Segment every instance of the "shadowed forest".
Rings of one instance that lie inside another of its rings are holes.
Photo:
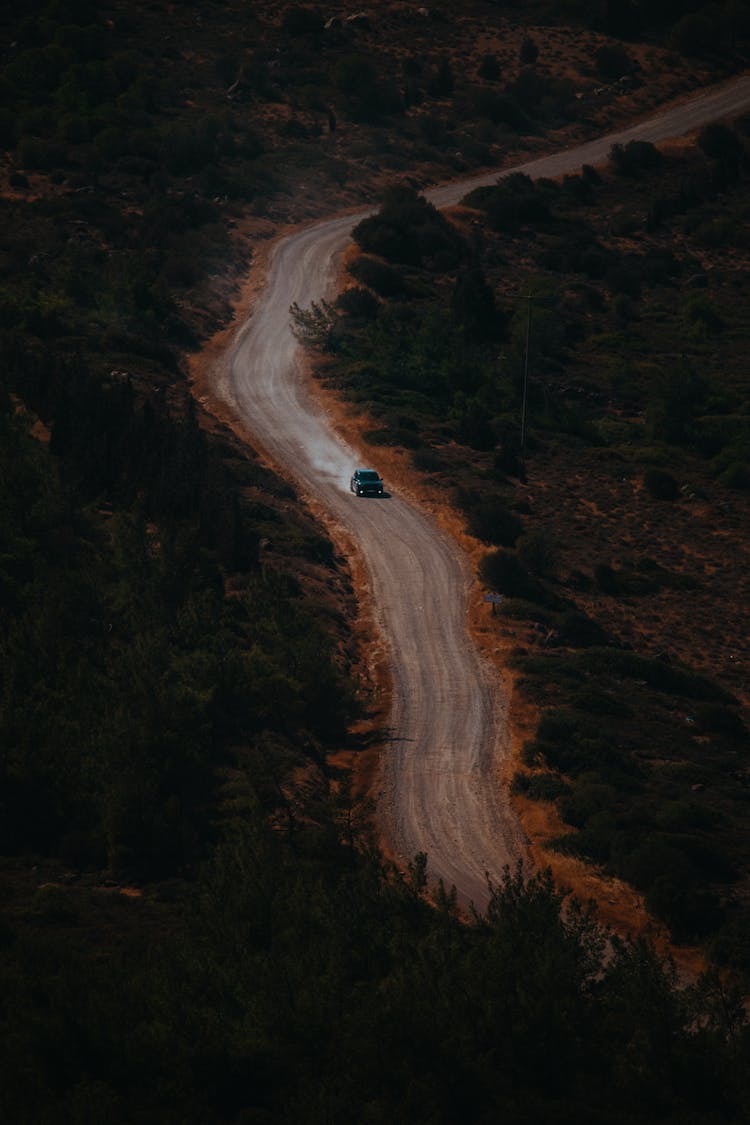
[[[738,670],[717,637],[746,627],[747,589],[726,559],[724,618],[712,593],[718,542],[740,543],[750,478],[745,339],[747,134],[744,122],[704,130],[696,149],[660,154],[645,145],[612,153],[612,167],[553,184],[511,178],[466,200],[449,220],[438,216],[402,175],[433,181],[588,134],[744,66],[750,22],[747,4],[582,3],[389,5],[137,4],[34,1],[1,15],[0,91],[0,917],[0,1117],[18,1123],[180,1122],[718,1122],[747,1120],[750,1041],[742,1000],[747,976],[747,702]],[[507,872],[483,917],[460,919],[449,887],[428,903],[422,855],[398,874],[372,843],[368,807],[331,760],[369,709],[361,690],[350,571],[293,489],[192,396],[184,357],[227,322],[254,249],[284,224],[384,197],[380,214],[359,226],[350,286],[334,306],[300,313],[298,331],[323,352],[322,377],[372,418],[371,444],[399,446],[464,515],[483,552],[481,579],[508,595],[495,628],[514,631],[519,688],[540,710],[514,785],[518,799],[554,803],[564,827],[553,844],[631,881],[678,940],[704,943],[712,968],[687,989],[647,944],[610,936],[545,873]],[[576,535],[596,544],[579,502],[582,487],[631,530],[630,550],[608,555],[606,536],[582,565]],[[518,443],[526,314],[534,303],[527,443]],[[672,630],[687,590],[704,633],[698,661],[687,658],[694,635]],[[661,535],[642,548],[632,491]],[[700,564],[669,560],[669,544],[688,542],[687,522]],[[644,604],[651,631],[634,623],[633,604]]]

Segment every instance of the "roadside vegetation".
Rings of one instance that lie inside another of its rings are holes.
[[[361,749],[351,727],[367,714],[350,575],[293,490],[192,398],[183,357],[226,321],[254,247],[284,224],[363,201],[399,172],[438,178],[504,160],[548,132],[581,136],[741,66],[748,28],[745,4],[685,16],[672,5],[607,4],[592,28],[587,4],[539,3],[519,14],[496,5],[378,5],[363,22],[348,5],[31,3],[0,13],[0,212],[0,1029],[0,1118],[20,1122],[352,1122],[743,1120],[749,1043],[737,992],[714,972],[685,992],[648,946],[615,941],[605,957],[602,932],[548,880],[510,872],[472,927],[459,920],[448,887],[437,910],[425,901],[423,856],[401,877],[374,853],[365,806],[332,761],[335,751]],[[712,942],[717,962],[746,968],[745,853],[738,830],[745,733],[739,684],[626,648],[601,608],[706,586],[670,560],[603,556],[576,579],[563,541],[546,533],[544,505],[517,485],[524,464],[532,481],[546,457],[614,452],[659,512],[688,511],[702,481],[728,514],[748,483],[740,309],[733,272],[703,288],[697,255],[735,253],[741,275],[745,133],[704,133],[701,169],[639,149],[612,156],[618,176],[589,173],[560,186],[513,181],[469,201],[459,224],[441,218],[407,183],[391,188],[380,217],[362,225],[351,287],[335,307],[300,311],[300,332],[332,355],[328,376],[373,415],[372,442],[399,443],[450,489],[487,552],[485,579],[508,590],[507,619],[551,630],[561,643],[517,653],[524,683],[546,712],[517,788],[559,804],[571,831],[558,842],[642,885],[673,929]],[[657,783],[636,719],[626,715],[605,765],[585,723],[603,697],[624,708],[622,684],[646,682],[645,731],[679,760],[682,781]],[[512,302],[503,285],[534,298],[529,448],[517,446],[527,302]],[[688,350],[684,379],[646,357],[651,335],[667,353]],[[623,243],[600,237],[596,210],[612,203]],[[637,880],[665,855],[666,888]],[[682,244],[670,257],[658,240],[677,229]],[[631,211],[633,178],[650,212]],[[650,257],[626,241],[645,229]],[[572,231],[586,248],[573,259]]]
[[[470,194],[448,220],[406,187],[390,190],[379,213],[354,230],[360,253],[349,266],[352,284],[329,314],[318,344],[329,354],[320,367],[323,379],[360,406],[371,420],[369,443],[400,446],[464,514],[467,530],[486,546],[479,573],[485,587],[506,595],[496,628],[516,635],[517,688],[539,708],[539,731],[527,746],[514,789],[521,796],[555,802],[567,829],[552,846],[596,864],[642,891],[649,911],[682,943],[703,943],[718,962],[748,972],[750,856],[744,827],[750,790],[747,692],[737,660],[747,626],[746,533],[750,511],[745,340],[747,121],[704,128],[695,145],[663,154],[645,141],[612,150],[610,166],[553,182],[512,175]],[[520,444],[525,381],[525,443]],[[399,234],[408,224],[413,243]],[[737,562],[726,561],[729,542]]]

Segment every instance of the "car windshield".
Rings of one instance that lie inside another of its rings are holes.
[[[377,472],[373,470],[360,470],[357,475],[361,481],[375,482],[379,480],[379,476]]]

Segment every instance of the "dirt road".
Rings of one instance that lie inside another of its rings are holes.
[[[406,860],[421,850],[428,854],[430,877],[456,886],[460,901],[482,908],[487,902],[485,871],[495,878],[524,852],[522,834],[499,778],[508,747],[502,692],[495,673],[483,661],[466,633],[466,610],[474,579],[461,552],[422,511],[397,495],[382,499],[356,499],[347,489],[352,469],[363,463],[362,455],[337,437],[311,396],[298,347],[290,331],[289,306],[295,301],[303,307],[334,293],[338,262],[353,227],[365,212],[322,222],[280,240],[271,258],[267,284],[248,321],[238,333],[217,376],[217,388],[266,452],[354,538],[367,565],[376,611],[389,652],[393,676],[391,739],[384,753],[378,808],[380,827],[392,851]],[[711,120],[750,109],[750,77],[745,77],[663,112],[631,128],[567,151],[538,159],[512,169],[534,176],[554,176],[604,161],[612,144],[636,138],[657,141],[684,134]],[[442,186],[426,193],[438,207],[455,203],[473,187],[496,182],[499,171]]]

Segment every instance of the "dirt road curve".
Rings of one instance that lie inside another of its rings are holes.
[[[406,861],[419,851],[428,852],[430,876],[456,886],[461,901],[482,908],[487,902],[485,871],[494,877],[523,853],[522,833],[498,778],[507,750],[505,703],[496,676],[480,657],[466,632],[466,610],[473,577],[461,552],[424,513],[397,495],[382,499],[357,499],[348,492],[348,477],[363,457],[334,434],[310,395],[299,350],[289,328],[289,306],[295,301],[304,307],[334,292],[338,259],[362,213],[319,223],[279,241],[272,256],[267,284],[248,321],[238,333],[217,376],[218,389],[267,453],[330,513],[331,519],[355,537],[368,567],[375,604],[392,665],[394,689],[390,727],[392,737],[384,755],[379,810],[380,825],[391,849]],[[750,109],[750,77],[744,77],[618,133],[514,168],[534,176],[554,176],[604,161],[611,144],[636,138],[657,141],[684,134],[711,120]],[[426,193],[438,207],[453,204],[473,187],[496,181],[499,171],[439,187]]]

